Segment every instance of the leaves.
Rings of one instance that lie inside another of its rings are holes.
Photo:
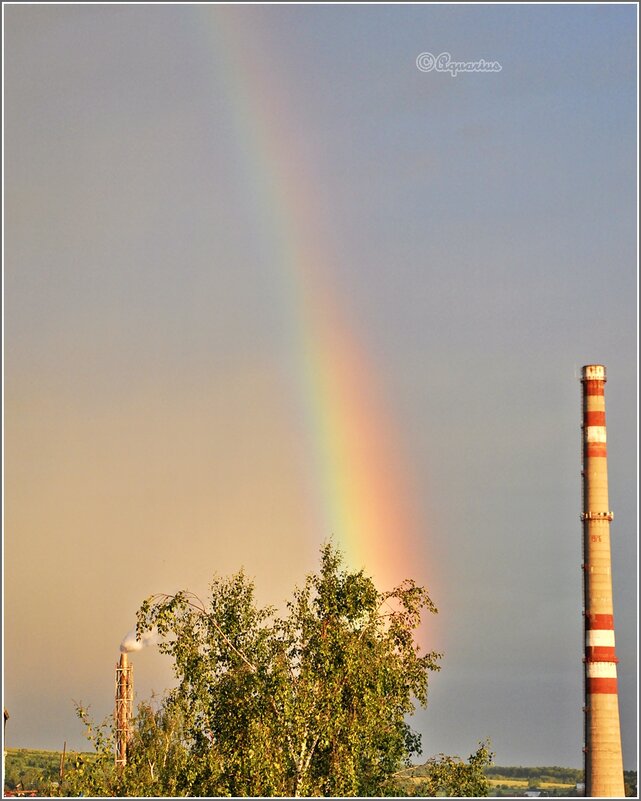
[[[161,650],[172,658],[177,685],[156,709],[142,703],[138,710],[128,764],[119,773],[112,769],[109,788],[137,795],[192,795],[207,796],[304,795],[361,796],[386,794],[394,785],[394,773],[420,751],[420,738],[405,722],[417,703],[426,705],[429,671],[438,670],[439,653],[421,653],[413,635],[425,612],[437,612],[426,590],[409,579],[393,590],[380,593],[365,573],[346,571],[339,551],[329,544],[322,548],[320,570],[308,576],[303,586],[295,590],[283,616],[256,605],[253,582],[241,571],[230,577],[213,579],[206,602],[189,592],[153,596],[142,603],[137,620],[138,635],[156,628],[162,637]],[[96,741],[105,754],[106,740]]]
[[[490,744],[487,740],[479,743],[477,751],[470,755],[468,762],[464,762],[460,757],[441,754],[428,760],[423,766],[404,772],[399,781],[406,794],[422,797],[444,796],[449,797],[484,797],[489,794],[490,784],[484,771],[492,762],[494,755],[490,749]],[[421,776],[417,782],[412,782],[411,777]]]

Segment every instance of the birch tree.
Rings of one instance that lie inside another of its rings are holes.
[[[372,796],[393,791],[394,773],[420,751],[420,738],[406,722],[417,704],[426,705],[429,673],[439,669],[439,653],[421,653],[414,636],[423,614],[437,612],[426,590],[408,579],[393,590],[380,592],[363,572],[346,571],[340,553],[329,544],[322,549],[320,571],[307,577],[303,587],[296,590],[285,615],[276,616],[272,608],[257,608],[253,584],[242,571],[228,579],[214,579],[206,602],[187,592],[152,597],[143,603],[138,615],[138,634],[156,627],[163,640],[159,648],[171,656],[178,682],[166,703],[183,711],[183,737],[194,764],[186,790],[189,795]]]

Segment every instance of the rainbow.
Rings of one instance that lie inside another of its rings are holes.
[[[416,549],[422,538],[420,516],[403,479],[408,473],[400,454],[393,422],[383,404],[372,366],[348,324],[332,281],[335,272],[327,241],[318,241],[318,221],[323,219],[323,206],[316,200],[308,161],[301,153],[300,134],[293,122],[283,81],[266,80],[260,56],[269,50],[268,41],[254,42],[251,29],[238,23],[247,11],[235,6],[205,6],[193,6],[199,36],[204,36],[212,58],[212,80],[221,84],[231,107],[248,177],[257,194],[257,212],[267,223],[274,260],[282,266],[281,284],[290,319],[295,365],[313,459],[311,468],[316,489],[315,512],[318,542],[333,537],[354,569],[364,568],[386,587],[410,575],[419,581]]]

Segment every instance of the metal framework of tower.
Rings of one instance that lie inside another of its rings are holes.
[[[620,728],[614,627],[611,564],[610,525],[614,514],[609,510],[605,408],[606,368],[602,365],[583,366],[581,375],[583,419],[582,423],[583,557],[583,578],[585,647],[584,664],[584,745],[585,795],[592,797],[625,797]]]
[[[129,742],[131,738],[131,722],[133,710],[133,672],[126,653],[121,653],[120,660],[116,666],[115,681],[116,685],[115,696],[115,715],[116,731],[115,762],[116,766],[125,766],[127,762],[127,753]]]

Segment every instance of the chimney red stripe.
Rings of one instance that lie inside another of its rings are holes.
[[[585,457],[607,457],[607,445],[604,443],[585,443]]]
[[[584,383],[586,395],[599,395],[604,396],[604,382],[599,380],[586,380]]]
[[[593,694],[617,694],[617,678],[587,678],[587,685],[588,693]]]
[[[587,629],[596,629],[613,630],[614,628],[613,615],[609,614],[604,614],[588,613],[586,616]]]
[[[606,426],[605,411],[586,411],[584,414],[584,426]]]
[[[615,647],[609,646],[586,646],[586,659],[590,662],[600,661],[605,662],[619,662],[616,656]]]

